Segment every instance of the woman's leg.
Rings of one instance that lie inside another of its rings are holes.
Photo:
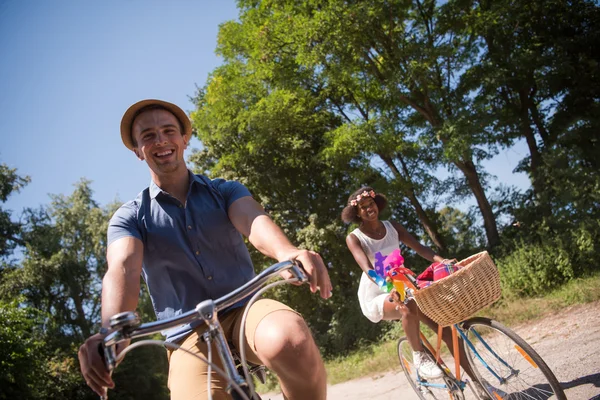
[[[415,302],[411,301],[406,305],[402,303],[389,301],[390,297],[384,301],[383,314],[383,320],[402,320],[402,325],[412,349],[419,352],[423,351],[423,347],[420,338],[419,310]]]
[[[424,352],[423,345],[420,339],[420,330],[419,311],[415,302],[411,301],[407,304],[397,301],[391,302],[387,298],[383,306],[384,319],[389,320],[396,320],[401,318],[404,330],[408,340],[413,350],[413,361],[421,376],[428,379],[438,379],[444,374],[435,361]]]

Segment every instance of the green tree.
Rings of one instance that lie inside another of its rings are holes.
[[[19,307],[10,315],[28,313],[39,316],[22,329],[40,333],[45,351],[37,353],[35,357],[20,357],[22,362],[9,365],[10,373],[16,376],[26,376],[28,369],[37,374],[39,364],[43,367],[34,384],[30,385],[32,395],[19,398],[93,399],[95,395],[85,384],[81,376],[77,359],[77,349],[82,342],[99,328],[101,280],[106,270],[106,232],[109,219],[118,204],[100,207],[93,197],[90,182],[84,179],[75,185],[75,190],[69,195],[51,195],[51,204],[24,211],[23,229],[20,237],[24,246],[20,262],[4,270],[0,280],[0,299],[20,298]],[[124,399],[139,398],[168,399],[166,384],[167,365],[164,350],[149,348],[132,353],[115,373],[115,380],[118,386],[111,398]],[[140,307],[147,320],[152,312],[147,293],[143,291]],[[29,340],[21,335],[14,340]]]
[[[82,180],[70,196],[53,195],[51,205],[36,210],[28,209],[24,215],[26,222],[22,236],[26,246],[21,267],[14,269],[6,279],[3,289],[10,293],[23,293],[28,304],[52,316],[56,325],[69,340],[82,341],[96,329],[99,318],[101,278],[106,268],[106,229],[109,216],[107,210],[102,210],[93,199],[89,181]]]
[[[11,221],[11,210],[5,210],[0,205],[0,258],[5,258],[11,254],[16,245],[20,243],[19,237],[21,228],[21,224]],[[16,174],[16,169],[11,169],[5,164],[0,164],[0,203],[5,203],[11,194],[17,192],[31,181],[28,176],[23,177]]]
[[[597,4],[584,0],[569,1],[498,1],[452,2],[452,8],[456,19],[460,20],[454,26],[459,28],[457,34],[470,35],[482,48],[481,58],[468,69],[465,85],[478,93],[476,103],[483,109],[490,111],[495,128],[500,135],[499,142],[509,146],[516,138],[523,138],[527,144],[530,155],[522,164],[521,168],[529,173],[536,194],[540,195],[547,187],[540,169],[549,167],[551,163],[544,160],[544,154],[567,143],[560,143],[563,135],[569,136],[570,146],[585,147],[583,151],[586,160],[596,159],[598,148],[591,136],[594,129],[590,124],[598,125],[594,110],[598,108],[599,90],[598,83],[598,64],[600,60],[594,48],[600,37],[600,9]],[[580,134],[574,135],[569,131],[574,129]],[[548,206],[541,198],[540,204]]]
[[[239,1],[242,25],[252,22],[257,28],[259,44],[253,55],[271,63],[277,63],[290,52],[299,69],[311,71],[321,93],[338,112],[357,122],[358,131],[383,138],[377,154],[394,177],[400,180],[412,204],[427,192],[427,180],[417,183],[419,173],[405,174],[403,161],[411,156],[410,152],[401,153],[406,148],[426,149],[427,155],[420,158],[443,163],[460,172],[477,201],[490,245],[498,243],[498,232],[493,212],[485,194],[485,183],[476,163],[494,153],[484,149],[493,142],[485,119],[479,118],[473,109],[471,96],[460,83],[461,74],[476,54],[476,48],[465,37],[452,34],[448,27],[447,6],[431,1],[419,2],[379,1],[365,2],[331,1],[324,4],[273,0],[265,2]],[[439,242],[433,222],[424,222],[429,217],[416,206],[426,230]],[[407,132],[417,134],[418,146],[413,146]],[[385,139],[396,135],[391,147]],[[416,160],[408,168],[418,165]],[[434,149],[440,150],[437,158]]]
[[[40,378],[44,380],[45,369],[40,354],[45,354],[45,345],[43,334],[40,330],[43,320],[41,315],[36,309],[20,307],[18,299],[8,302],[0,300],[0,399],[14,399],[41,398],[36,395],[40,386],[38,382]]]
[[[304,288],[289,287],[276,289],[272,295],[286,303],[291,304],[304,315],[320,343],[329,351],[342,351],[364,336],[376,337],[381,327],[374,326],[349,311],[358,306],[355,294],[358,277],[350,275],[354,262],[343,244],[346,232],[338,216],[346,201],[346,192],[360,184],[351,173],[357,166],[348,164],[344,169],[332,169],[320,156],[325,140],[325,132],[340,125],[339,119],[326,108],[321,100],[308,91],[297,90],[291,91],[276,85],[273,70],[254,61],[240,62],[240,55],[232,50],[237,46],[249,46],[242,28],[236,24],[224,24],[219,35],[220,50],[224,54],[225,64],[214,71],[205,87],[199,90],[195,100],[197,108],[192,114],[196,134],[203,144],[203,150],[192,155],[191,160],[199,171],[214,176],[238,180],[245,184],[294,243],[320,252],[326,263],[331,262],[333,266],[330,272],[337,298],[344,298],[345,302],[323,301]],[[253,259],[258,269],[273,262],[252,250]],[[347,321],[352,313],[353,326]],[[284,69],[278,69],[277,74],[284,75]],[[325,335],[329,331],[337,332],[332,335]]]

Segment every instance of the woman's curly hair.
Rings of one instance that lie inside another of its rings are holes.
[[[343,210],[341,214],[341,218],[344,223],[349,223],[354,222],[359,223],[361,220],[358,214],[358,205],[354,206],[351,203],[352,200],[355,200],[358,195],[366,191],[366,192],[375,191],[372,187],[368,186],[364,186],[352,193],[348,198],[347,205]],[[385,209],[387,203],[387,199],[385,195],[376,192],[374,200],[380,212]]]

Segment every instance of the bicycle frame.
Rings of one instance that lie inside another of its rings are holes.
[[[453,347],[453,354],[455,365],[455,372],[454,376],[441,358],[441,347],[443,327],[438,325],[437,334],[437,347],[432,346],[422,332],[419,332],[421,341],[430,353],[435,356],[435,362],[444,370],[443,383],[432,383],[422,378],[416,368],[416,379],[409,366],[409,359],[405,355],[410,345],[407,338],[402,338],[398,344],[398,353],[402,367],[412,386],[419,394],[420,399],[428,394],[433,395],[429,388],[446,390],[452,399],[464,399],[464,388],[469,384],[477,398],[489,397],[500,399],[515,393],[522,393],[530,399],[538,393],[546,399],[553,395],[562,400],[566,399],[565,393],[555,375],[537,352],[523,339],[507,327],[489,318],[473,317],[449,326],[452,337],[452,343],[448,342],[449,347]],[[415,291],[419,290],[414,279],[409,275],[404,275],[408,278],[403,291],[406,295],[405,303],[415,298]],[[465,354],[464,367],[474,381],[472,385],[467,379],[461,380],[460,362],[463,346],[459,347],[459,337],[463,339]],[[496,339],[503,341],[502,346],[496,347]],[[522,357],[527,363],[519,363]],[[496,381],[501,388],[494,387]],[[512,356],[519,353],[521,358]],[[491,328],[490,334],[485,333]]]
[[[290,260],[271,265],[248,282],[239,288],[216,300],[208,299],[198,304],[195,309],[168,319],[142,324],[136,312],[125,312],[114,315],[110,320],[110,333],[103,339],[103,344],[105,360],[108,369],[111,373],[117,365],[116,345],[121,342],[162,332],[167,329],[201,320],[207,324],[208,328],[203,337],[210,342],[214,340],[219,356],[222,361],[229,384],[226,390],[230,395],[234,386],[247,387],[247,382],[237,371],[234,359],[218,319],[218,312],[252,295],[269,280],[284,271],[290,270],[296,280],[303,283],[307,281],[306,275],[300,263],[294,260]]]
[[[455,383],[459,386],[461,390],[465,388],[467,382],[460,379],[460,362],[457,330],[461,332],[461,336],[465,341],[470,343],[467,337],[457,324],[451,326],[451,328],[454,352],[453,356],[455,361]],[[437,363],[449,373],[450,371],[441,358],[441,347],[443,326],[438,326],[437,339],[437,345],[435,349],[421,331],[419,332],[420,338],[429,351],[433,354]],[[414,299],[413,292],[417,290],[416,281],[411,275],[404,275],[411,281],[406,283],[405,294],[405,302]],[[451,389],[447,383],[432,383],[421,379],[417,369],[417,382],[419,385],[429,387],[441,389]],[[489,366],[484,363],[489,370]],[[472,343],[470,347],[474,348]],[[484,361],[478,355],[482,362]]]
[[[459,335],[481,363],[501,384],[505,382],[513,376],[518,375],[519,371],[514,369],[492,349],[479,333],[475,329],[471,329],[473,333],[481,343],[493,356],[510,370],[510,374],[506,377],[502,377],[497,374],[481,356],[459,323],[450,326],[452,334],[453,346],[454,347],[453,356],[455,363],[455,369],[454,380],[463,390],[467,383],[461,379],[458,340]],[[434,356],[438,364],[449,371],[441,358],[441,347],[443,327],[438,326],[437,339],[437,344],[436,349],[432,346],[422,332],[418,332],[423,343]],[[432,383],[421,379],[417,370],[417,383],[422,386],[441,389],[450,389],[447,383]],[[410,290],[418,290],[412,282],[406,290],[406,301],[414,298]]]

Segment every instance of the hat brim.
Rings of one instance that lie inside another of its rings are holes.
[[[140,110],[148,106],[156,105],[164,108],[173,114],[180,122],[183,128],[183,132],[182,133],[187,140],[191,139],[192,131],[191,121],[185,112],[180,108],[174,104],[165,101],[154,99],[147,99],[138,102],[129,107],[122,118],[120,127],[122,140],[125,146],[131,150],[133,150],[135,146],[132,137],[132,129],[133,121]]]

